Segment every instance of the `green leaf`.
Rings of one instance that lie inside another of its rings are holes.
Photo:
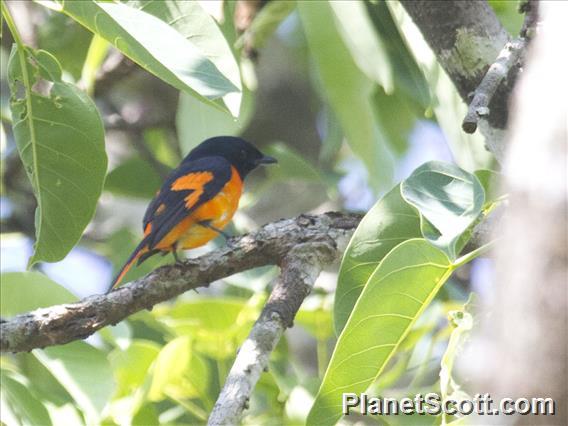
[[[296,316],[294,322],[305,328],[305,329],[317,339],[323,341],[333,337],[333,329],[331,311],[322,298],[314,296],[310,296],[310,298],[306,299]],[[315,298],[315,303],[310,303]]]
[[[375,2],[368,1],[364,2],[376,30],[384,44],[389,56],[390,61],[393,72],[394,81],[396,89],[401,91],[410,99],[411,99],[423,109],[425,109],[430,105],[431,101],[428,84],[400,35],[397,26],[387,5],[387,1],[379,1]]]
[[[53,281],[43,274],[38,272],[11,272],[0,275],[0,315],[3,317],[8,317],[27,312],[40,308],[65,303],[75,302],[77,298],[65,288]]]
[[[279,142],[270,145],[264,150],[267,154],[273,156],[278,159],[278,164],[274,167],[267,168],[267,174],[273,179],[287,180],[294,179],[323,183],[323,178],[316,167],[308,162],[301,154],[283,143]]]
[[[246,45],[252,49],[261,49],[279,26],[292,12],[296,6],[296,2],[293,0],[288,1],[272,2],[268,2],[263,6],[255,17],[251,24],[240,38],[236,41],[236,47],[240,49]]]
[[[500,191],[499,187],[501,176],[499,173],[492,170],[485,169],[475,170],[474,174],[477,178],[482,186],[484,190],[485,196],[485,202],[484,209],[490,208],[493,204],[497,202],[498,198],[503,195]]]
[[[197,1],[186,1],[164,0],[157,2],[153,0],[130,0],[128,5],[157,17],[172,27],[214,64],[217,68],[238,90],[224,96],[223,100],[234,117],[240,116],[239,111],[242,101],[240,70],[232,50],[217,23]]]
[[[92,95],[94,91],[94,87],[96,80],[97,73],[102,65],[106,57],[110,47],[110,44],[104,39],[96,34],[93,34],[81,72],[81,80],[84,85],[86,92]]]
[[[0,411],[0,420],[3,425],[16,425],[33,426],[38,425],[47,426],[52,424],[49,414],[46,408],[29,390],[26,386],[13,378],[13,376],[4,370],[0,370],[0,376],[1,390],[0,395],[2,408]]]
[[[327,100],[334,111],[352,150],[365,163],[372,185],[376,188],[389,188],[393,167],[391,154],[374,121],[371,98],[374,85],[357,66],[342,39],[335,25],[332,9],[328,2],[311,2],[298,2],[298,9],[311,53],[320,74]]]
[[[111,171],[107,176],[105,183],[104,190],[119,195],[123,195],[140,198],[152,198],[156,193],[162,184],[162,179],[158,173],[143,159],[138,156],[134,156],[126,160]]]
[[[382,40],[374,28],[366,8],[364,2],[329,1],[329,3],[334,14],[337,25],[341,35],[353,58],[359,67],[366,75],[370,79],[380,84],[387,93],[391,93],[393,89],[393,71],[391,68],[390,60]]]
[[[393,150],[399,155],[405,153],[407,148],[410,134],[414,128],[418,117],[410,100],[404,95],[402,91],[398,91],[390,95],[385,93],[381,88],[377,87],[373,97],[374,105],[374,111],[377,123]]]
[[[60,13],[42,14],[42,24],[37,26],[37,44],[54,55],[61,65],[64,70],[72,75],[75,81],[81,77],[81,71],[87,52],[89,44],[92,38],[92,34],[80,25],[68,17]]]
[[[60,81],[61,69],[55,58],[45,51],[22,50],[14,46],[8,64],[14,134],[19,153],[33,188],[38,204],[36,211],[36,236],[35,251],[29,262],[30,266],[39,261],[60,261],[77,242],[94,214],[97,202],[102,189],[107,162],[104,144],[104,130],[100,116],[92,100],[73,85]],[[48,96],[34,90],[39,75],[52,83]]]
[[[358,226],[344,254],[339,273],[334,309],[334,323],[336,334],[339,335],[348,319],[354,306],[370,276],[387,253],[403,241],[421,236],[420,227],[420,218],[417,212],[405,202],[400,193],[400,185],[397,185],[370,209]]]
[[[187,336],[192,336],[195,348],[200,352],[216,360],[222,361],[234,356],[238,347],[248,332],[251,324],[255,319],[258,313],[258,307],[254,304],[247,304],[245,300],[227,297],[216,299],[199,299],[188,301],[177,301],[173,307],[159,308],[154,309],[153,313],[164,323],[173,329],[178,335]]]
[[[110,366],[105,354],[101,351],[81,341],[76,341],[63,346],[55,346],[33,351],[34,356],[42,363],[69,393],[86,416],[86,424],[92,424],[99,423],[101,413],[114,391],[115,385]]]
[[[369,279],[363,290],[347,323],[340,336],[313,406],[308,417],[307,424],[312,425],[334,424],[342,415],[342,392],[360,393],[364,391],[374,382],[406,336],[417,319],[432,300],[440,288],[449,277],[453,268],[451,262],[444,253],[423,239],[411,239],[402,243],[389,252]]]
[[[477,178],[473,175],[464,171],[455,165],[436,161],[431,161],[417,168],[401,185],[401,193],[405,200],[416,208],[421,214],[421,227],[424,237],[432,243],[447,253],[453,261],[459,252],[458,242],[463,233],[471,226],[480,215],[484,204],[485,197],[483,188]],[[465,242],[461,241],[462,247]]]
[[[160,346],[153,342],[138,339],[133,341],[126,349],[116,349],[109,355],[109,359],[115,379],[117,383],[117,397],[121,397],[130,395],[138,388],[142,386],[147,376],[147,372],[160,351]]]
[[[208,138],[219,135],[232,136],[237,135],[241,130],[239,123],[231,116],[209,105],[204,103],[194,97],[181,93],[176,116],[176,126],[180,145],[182,152],[186,153]]]
[[[168,397],[178,400],[191,399],[200,399],[207,407],[212,407],[213,401],[210,394],[209,379],[211,372],[209,366],[206,361],[193,350],[191,337],[185,336],[174,339],[170,342],[160,351],[154,365],[151,385],[148,397],[152,401],[158,401]]]
[[[188,34],[181,34],[165,22],[151,14],[120,3],[81,1],[66,1],[61,3],[64,12],[96,34],[110,42],[123,53],[148,71],[175,87],[193,95],[210,104],[218,105],[211,101],[232,92],[239,92],[238,88],[220,71],[216,65],[187,40]],[[166,9],[173,2],[157,2],[156,7]]]

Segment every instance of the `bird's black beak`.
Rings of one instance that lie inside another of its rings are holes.
[[[263,157],[257,160],[256,161],[256,165],[260,165],[273,164],[278,162],[276,158],[270,156],[264,155]]]

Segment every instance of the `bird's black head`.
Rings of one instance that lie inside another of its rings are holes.
[[[205,157],[219,156],[223,157],[233,165],[237,170],[242,179],[251,171],[261,164],[270,164],[278,162],[275,158],[263,154],[255,147],[241,138],[229,136],[218,136],[206,140],[192,150],[185,159],[184,161],[193,160]]]

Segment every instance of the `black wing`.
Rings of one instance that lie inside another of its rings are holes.
[[[196,160],[183,163],[169,175],[159,191],[148,207],[143,219],[144,231],[151,223],[151,229],[148,235],[149,250],[154,247],[182,220],[203,204],[216,196],[230,179],[232,171],[230,163],[222,157],[205,157]]]

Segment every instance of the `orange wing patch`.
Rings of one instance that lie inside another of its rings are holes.
[[[184,198],[188,209],[194,206],[204,192],[203,186],[215,178],[212,172],[199,172],[197,173],[191,173],[177,179],[171,186],[171,190],[175,191],[188,190],[192,190],[192,192]]]

